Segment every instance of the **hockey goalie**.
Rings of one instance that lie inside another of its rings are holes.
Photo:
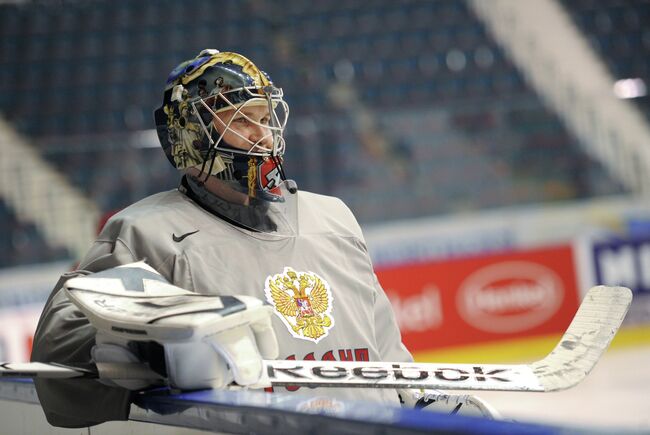
[[[180,389],[225,388],[233,384],[250,388],[267,388],[262,359],[345,361],[412,361],[411,355],[403,345],[388,299],[376,279],[360,227],[350,210],[338,199],[298,190],[296,184],[286,178],[282,163],[285,146],[283,134],[289,112],[281,89],[251,61],[237,53],[204,50],[196,57],[178,65],[167,79],[162,106],[155,113],[156,128],[164,153],[181,174],[180,188],[152,195],[124,209],[109,220],[76,271],[66,275],[56,285],[44,309],[35,336],[32,361],[66,363],[144,362],[160,375],[160,380],[35,379],[36,390],[49,422],[58,427],[83,427],[107,421],[127,419],[133,392],[161,384]],[[489,407],[473,396],[450,396],[433,391],[368,388],[303,388],[274,386],[275,391],[411,406],[491,416]]]

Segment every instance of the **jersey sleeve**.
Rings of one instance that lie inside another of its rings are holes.
[[[57,283],[44,308],[35,333],[31,360],[41,362],[74,363],[91,362],[90,350],[95,342],[95,331],[86,318],[68,299],[62,289],[64,282],[75,276],[88,274],[135,261],[129,248],[120,241],[97,240],[77,270],[63,275]],[[124,420],[128,418],[132,393],[125,389],[107,386],[91,379],[56,380],[35,378],[34,381],[39,400],[49,423],[59,427],[85,427],[112,420]]]
[[[376,295],[374,311],[375,327],[375,338],[381,357],[383,361],[411,362],[413,359],[410,353],[402,342],[401,335],[393,310],[388,298],[375,275],[373,274],[376,291]]]

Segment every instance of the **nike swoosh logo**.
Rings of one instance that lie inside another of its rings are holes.
[[[198,232],[199,232],[199,230],[195,230],[195,231],[190,232],[180,235],[182,236],[176,236],[173,232],[172,237],[175,242],[180,242],[185,239],[185,238]]]

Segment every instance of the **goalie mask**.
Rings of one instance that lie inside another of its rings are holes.
[[[283,201],[281,185],[286,179],[281,165],[285,147],[283,133],[288,115],[288,105],[284,102],[282,90],[274,86],[269,76],[248,59],[238,53],[204,50],[196,58],[183,62],[172,71],[167,80],[162,107],[155,111],[157,133],[165,154],[173,166],[204,181],[213,175],[233,189],[251,199],[274,202]]]
[[[295,233],[295,202],[290,194],[296,192],[295,182],[286,179],[282,165],[285,144],[283,134],[289,111],[281,89],[274,86],[269,76],[248,59],[238,53],[204,50],[196,58],[183,62],[172,71],[167,80],[162,106],[154,114],[158,136],[165,154],[172,165],[188,175],[188,181],[184,187],[199,203],[227,221],[260,232],[286,233],[282,229]]]

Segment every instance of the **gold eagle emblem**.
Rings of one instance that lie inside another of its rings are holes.
[[[282,320],[294,337],[317,342],[328,334],[329,329],[334,326],[334,320],[331,316],[331,311],[333,298],[328,283],[313,272],[297,272],[289,267],[285,267],[284,273],[275,275],[267,278],[265,288],[267,300],[274,306],[276,313]]]

